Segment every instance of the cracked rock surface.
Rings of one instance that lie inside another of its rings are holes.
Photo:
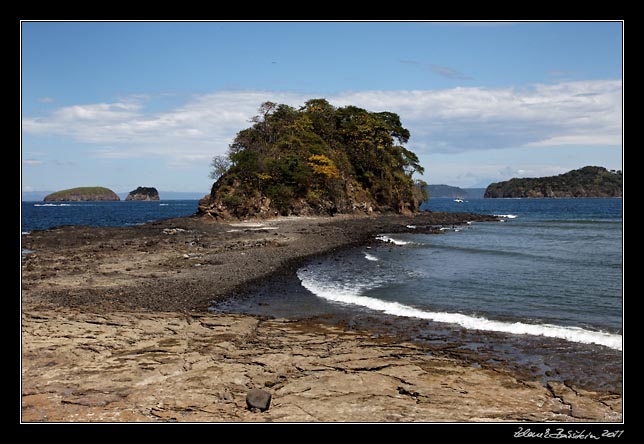
[[[618,421],[621,416],[621,398],[590,392],[579,392],[561,383],[552,383],[547,388],[536,382],[522,382],[508,373],[470,367],[451,359],[429,356],[417,345],[372,338],[361,332],[348,332],[332,326],[282,320],[262,320],[245,315],[117,312],[105,314],[84,313],[69,307],[45,311],[31,310],[23,313],[23,388],[23,421],[384,421]],[[246,405],[246,395],[250,389],[260,387],[272,394],[271,408],[264,412],[250,412]]]

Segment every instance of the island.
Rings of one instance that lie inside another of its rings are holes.
[[[484,194],[484,198],[577,198],[600,197],[622,197],[623,192],[622,188],[623,180],[622,172],[618,170],[608,170],[602,167],[594,166],[585,166],[585,167],[555,176],[536,178],[515,178],[502,182],[493,183],[488,186]]]
[[[426,186],[429,196],[439,198],[462,198],[466,196],[467,192],[463,189],[459,187],[442,184],[430,184]]]
[[[139,186],[134,190],[130,191],[128,195],[125,200],[128,201],[156,201],[160,200],[158,192],[156,188],[152,187],[143,187]]]
[[[80,187],[58,191],[45,196],[43,200],[46,202],[69,201],[121,201],[117,194],[108,188],[95,186],[96,187]]]
[[[287,105],[268,102],[262,104],[252,126],[239,132],[231,145],[227,156],[216,156],[213,160],[211,178],[216,180],[210,192],[199,204],[199,213],[218,220],[241,219],[250,217],[301,216],[326,216],[338,214],[364,214],[390,212],[401,214],[411,214],[419,210],[420,204],[427,199],[423,182],[411,179],[414,173],[424,173],[418,157],[404,146],[411,134],[402,126],[399,115],[391,112],[371,112],[355,106],[335,107],[324,99],[310,99],[299,110]]]

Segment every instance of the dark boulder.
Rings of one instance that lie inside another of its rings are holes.
[[[268,392],[264,390],[258,389],[251,389],[248,393],[246,398],[246,402],[249,409],[258,409],[262,411],[268,410],[271,401],[272,395]]]

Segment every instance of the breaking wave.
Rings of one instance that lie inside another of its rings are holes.
[[[385,235],[379,235],[375,237],[377,238],[376,239],[386,243],[393,243],[394,245],[401,246],[409,244],[411,242],[395,239]]]
[[[378,261],[380,260],[376,257],[368,253],[365,253],[365,259],[369,260],[370,261]]]
[[[521,322],[508,322],[492,320],[483,317],[467,315],[459,313],[439,312],[426,311],[396,302],[386,301],[362,295],[363,291],[374,286],[366,284],[351,285],[317,278],[317,274],[301,268],[297,273],[302,286],[315,295],[328,301],[350,305],[355,305],[382,312],[389,315],[424,319],[436,322],[455,324],[467,329],[497,332],[519,335],[528,335],[549,337],[562,339],[573,342],[602,345],[617,350],[622,350],[622,336],[606,332],[587,330],[579,327],[563,326],[548,324],[532,324]]]

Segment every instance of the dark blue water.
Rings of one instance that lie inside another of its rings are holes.
[[[622,221],[622,199],[609,198],[605,199],[474,199],[459,203],[450,198],[434,198],[420,207],[424,209],[435,211],[455,211],[488,214],[511,214],[520,216],[523,220],[527,219],[547,221],[558,220],[585,221],[589,222],[598,221]]]
[[[188,216],[196,213],[198,200],[163,200],[161,201],[128,201],[106,202],[56,202],[52,203],[38,202],[22,202],[22,231],[27,232],[46,229],[66,225],[109,226],[125,226],[141,224],[158,220],[177,217]]]

